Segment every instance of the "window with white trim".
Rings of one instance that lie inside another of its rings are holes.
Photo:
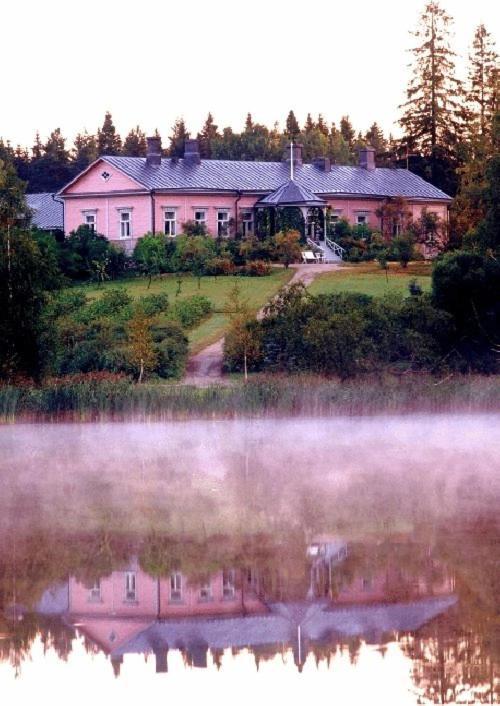
[[[212,596],[211,587],[210,577],[206,577],[200,584],[200,591],[199,596],[201,601],[207,601],[211,600]]]
[[[121,238],[126,238],[131,237],[132,233],[132,214],[130,210],[119,210],[119,234]]]
[[[241,218],[243,235],[245,237],[252,235],[254,231],[254,224],[253,211],[249,209],[250,210],[242,210],[241,214]]]
[[[182,576],[180,572],[173,572],[170,577],[170,601],[175,602],[180,602],[182,599]]]
[[[136,601],[137,597],[136,584],[136,572],[130,571],[125,572],[125,597],[126,601]]]
[[[356,224],[359,225],[367,225],[368,223],[368,214],[366,213],[358,213],[356,216]]]
[[[223,570],[223,577],[222,575],[223,583],[223,597],[227,599],[233,598],[235,594],[235,573],[234,569]]]
[[[101,602],[101,584],[100,580],[96,580],[90,588],[89,593],[88,600],[91,602]]]
[[[206,225],[207,212],[206,209],[196,209],[194,212],[194,219],[196,223]]]
[[[173,209],[164,209],[164,232],[167,236],[174,237],[176,234],[176,211]]]
[[[92,232],[96,232],[97,222],[97,215],[96,211],[85,211],[83,213],[84,223]]]
[[[217,235],[220,237],[227,237],[229,234],[229,211],[225,209],[219,209],[217,212]]]

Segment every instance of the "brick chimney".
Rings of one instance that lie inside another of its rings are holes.
[[[313,160],[313,166],[319,170],[325,172],[331,172],[331,163],[330,158],[323,156],[320,157],[315,157]]]
[[[199,165],[201,161],[198,140],[196,139],[185,139],[184,156],[184,164],[190,166]]]
[[[297,144],[293,143],[293,162],[294,166],[302,166],[303,162],[302,157],[302,148],[303,148],[302,144]],[[288,146],[283,154],[283,161],[290,165],[290,147]]]
[[[365,169],[370,171],[375,169],[375,150],[372,146],[367,146],[359,149],[359,166]]]
[[[146,138],[147,142],[146,165],[153,167],[159,167],[161,163],[161,136],[152,136]]]

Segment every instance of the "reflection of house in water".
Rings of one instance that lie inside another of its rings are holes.
[[[59,612],[67,624],[77,627],[88,642],[108,654],[117,673],[125,655],[134,653],[155,654],[157,672],[168,671],[168,650],[181,650],[188,665],[206,667],[209,650],[216,663],[225,649],[251,648],[257,661],[265,656],[292,649],[296,663],[300,669],[308,653],[328,645],[333,648],[354,638],[379,643],[395,633],[414,631],[445,611],[455,603],[454,595],[444,593],[405,602],[386,603],[381,585],[377,589],[377,603],[373,593],[365,606],[354,587],[351,602],[346,589],[340,602],[325,598],[307,601],[285,602],[266,599],[258,593],[254,574],[229,569],[216,572],[202,581],[190,582],[181,572],[174,572],[168,577],[158,579],[150,576],[133,563],[90,585],[85,585],[72,577],[66,586],[44,595],[39,607],[41,612]]]

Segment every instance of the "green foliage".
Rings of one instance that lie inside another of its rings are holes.
[[[458,365],[462,364],[465,370],[478,370],[482,372],[494,372],[499,369],[500,347],[500,264],[495,258],[467,252],[459,252],[446,254],[435,265],[432,278],[432,295],[435,305],[452,316],[457,331],[455,349],[459,357]]]
[[[168,321],[160,327],[153,328],[152,335],[155,342],[154,349],[156,357],[156,363],[154,371],[160,378],[180,378],[184,371],[188,353],[188,340],[181,326],[176,321]]]
[[[284,264],[285,268],[288,268],[290,264],[301,260],[300,236],[300,232],[293,230],[292,231],[288,231],[277,233],[274,239],[276,251],[276,253],[280,261]]]
[[[209,299],[202,295],[194,295],[185,299],[176,301],[172,311],[172,316],[179,321],[182,326],[186,328],[190,328],[194,326],[209,314],[213,309],[212,304]]]
[[[167,270],[167,239],[165,235],[161,234],[153,234],[149,233],[140,238],[136,243],[133,254],[133,258],[139,270],[149,278],[148,287],[150,286],[152,277],[158,275]]]
[[[393,255],[400,263],[403,268],[407,268],[409,261],[415,258],[415,252],[412,237],[405,235],[407,236],[399,236],[393,239],[391,246],[391,251]]]
[[[234,274],[235,270],[235,265],[231,258],[227,256],[221,257],[221,256],[208,259],[205,264],[205,274],[214,276]]]
[[[102,296],[88,304],[76,314],[77,320],[83,323],[88,323],[95,320],[106,317],[114,317],[125,312],[122,311],[132,303],[132,298],[124,288],[116,288],[114,289],[108,289],[103,292]]]
[[[136,302],[136,307],[141,309],[147,317],[153,317],[168,311],[169,303],[168,293],[160,293],[158,294],[150,294],[139,298]]]
[[[61,245],[60,252],[60,268],[65,276],[73,280],[87,280],[96,279],[100,281],[111,276],[116,277],[123,273],[126,267],[126,258],[125,254],[109,242],[106,237],[96,233],[87,226],[81,226],[76,230],[71,232]]]
[[[46,300],[48,291],[56,289],[60,284],[60,274],[52,258],[46,258],[31,233],[10,227],[0,232],[0,378],[12,378],[17,375],[38,375],[42,364],[40,358],[39,339],[43,329],[42,311]]]

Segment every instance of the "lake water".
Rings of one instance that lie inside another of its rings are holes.
[[[135,704],[147,698],[178,703],[265,704],[276,697],[288,704],[304,704],[320,699],[337,704],[496,703],[500,702],[500,415],[420,416],[335,419],[300,419],[128,424],[36,424],[0,427],[0,696],[3,703]]]

